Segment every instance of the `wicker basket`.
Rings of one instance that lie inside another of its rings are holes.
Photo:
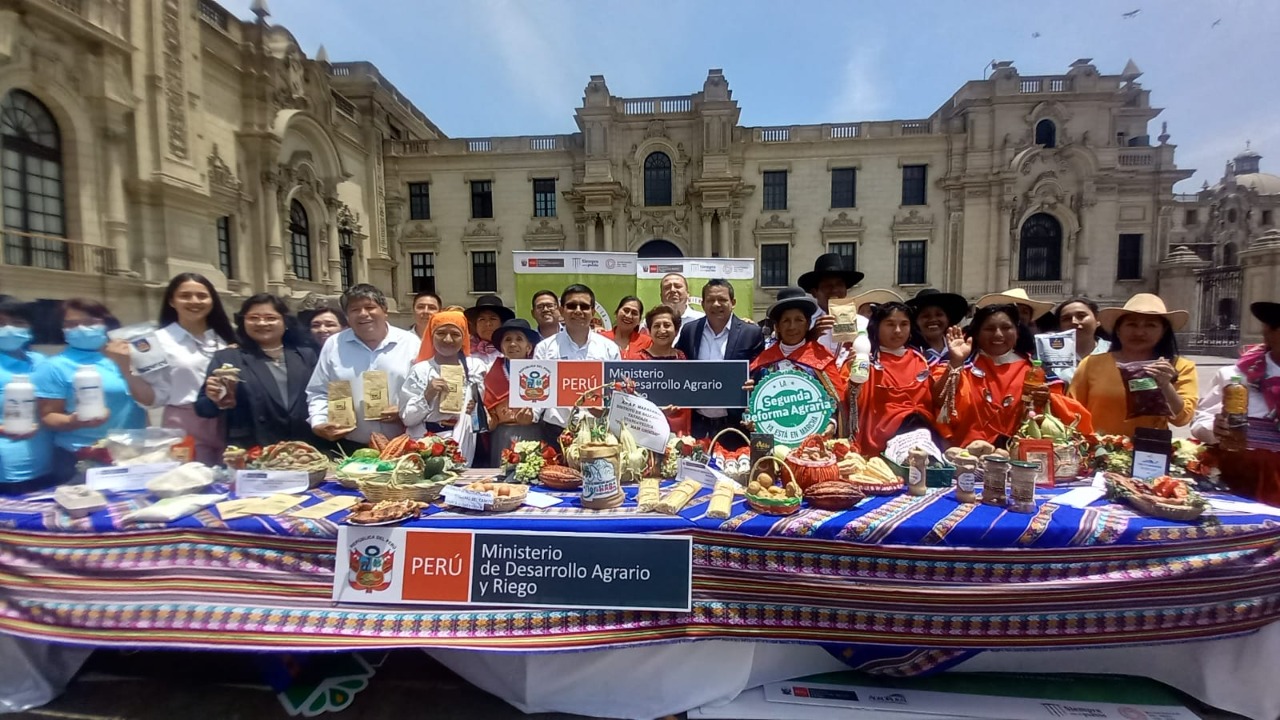
[[[495,495],[492,503],[486,505],[482,512],[508,512],[517,509],[523,505],[528,493],[528,486],[520,484],[510,483],[503,483],[513,487],[513,495],[507,496],[499,496]]]
[[[820,482],[840,479],[840,471],[835,454],[826,449],[824,441],[820,436],[812,435],[807,438],[786,457],[785,464],[791,470],[796,482],[803,489]],[[802,456],[802,452],[811,449],[820,450],[824,456],[816,460]]]
[[[1177,505],[1162,503],[1151,497],[1129,493],[1123,499],[1141,514],[1166,520],[1184,522],[1192,522],[1199,519],[1206,509],[1205,505],[1194,506],[1181,504]]]
[[[732,427],[726,427],[712,437],[708,447],[707,454],[710,459],[714,454],[714,449],[720,437],[727,433],[736,434],[744,441],[744,445],[749,448],[750,444],[750,438],[739,429]],[[734,472],[730,472],[721,467],[720,472],[741,485],[745,486],[749,481],[751,469],[741,470]]]
[[[748,506],[758,514],[781,516],[793,514],[800,509],[802,498],[768,498],[747,493],[746,498]],[[777,467],[779,475],[785,474],[790,476],[791,480],[795,481],[794,472],[784,463],[772,457],[762,457],[753,464],[749,472],[749,477],[754,477],[761,463],[770,462]]]
[[[869,495],[884,496],[897,494],[904,489],[904,484],[900,481],[896,482],[870,483],[864,481],[858,480],[856,474],[855,476],[843,478],[842,481],[850,484],[865,495]]]
[[[438,498],[443,488],[452,483],[451,478],[441,482],[427,484],[422,481],[423,462],[421,456],[413,454],[403,456],[397,460],[395,468],[389,473],[386,481],[363,479],[356,481],[356,488],[368,499],[375,502],[386,500],[413,500],[421,502],[431,502]]]

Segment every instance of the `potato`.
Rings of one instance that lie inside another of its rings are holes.
[[[770,486],[773,482],[773,478],[765,472],[761,472],[756,475],[755,480],[758,483],[762,486]]]
[[[762,491],[764,486],[757,480],[749,483],[747,489],[747,493],[754,495],[760,495]]]

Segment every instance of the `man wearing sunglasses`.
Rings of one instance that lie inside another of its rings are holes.
[[[617,343],[591,330],[590,323],[596,305],[594,293],[587,285],[573,284],[564,290],[560,298],[560,307],[563,320],[563,329],[553,336],[541,341],[534,350],[533,360],[620,360]],[[542,420],[547,425],[548,437],[555,437],[567,424],[572,408],[549,408],[543,412]]]

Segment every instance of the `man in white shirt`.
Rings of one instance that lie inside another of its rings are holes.
[[[849,289],[863,280],[863,273],[848,269],[842,256],[836,253],[827,253],[820,256],[815,262],[813,270],[800,276],[797,284],[818,302],[820,312],[814,315],[810,338],[816,337],[819,342],[839,360],[841,356],[841,349],[832,336],[832,330],[835,324],[834,316],[829,314],[829,301],[834,298],[841,299],[846,297]],[[866,318],[858,316],[858,329],[865,332],[868,326]]]
[[[559,299],[554,292],[547,290],[538,290],[532,298],[532,315],[537,325],[537,331],[544,340],[553,337],[563,328],[559,316]]]
[[[703,317],[705,313],[689,306],[689,295],[686,277],[678,273],[670,273],[662,278],[660,289],[660,296],[663,303],[674,310],[681,318],[681,328],[687,327],[696,320]],[[677,332],[677,341],[681,335]]]
[[[564,328],[555,335],[540,342],[533,351],[533,360],[559,359],[566,360],[620,360],[617,343],[591,330],[590,324],[595,304],[594,292],[586,285],[574,284],[566,288],[560,298],[561,313],[564,320]],[[541,420],[547,425],[547,437],[554,437],[568,424],[572,407],[544,409]]]
[[[708,280],[702,290],[702,301],[707,314],[687,326],[689,332],[682,334],[676,346],[691,360],[753,360],[764,348],[763,336],[759,326],[736,317],[733,313],[736,301],[732,285],[723,279]],[[692,436],[701,439],[711,437],[726,427],[739,425],[743,409],[709,408],[694,409],[692,417]]]
[[[307,386],[309,421],[317,436],[335,442],[344,441],[347,449],[367,445],[373,432],[379,432],[391,439],[404,433],[396,401],[406,378],[418,355],[420,341],[413,333],[388,325],[386,296],[373,285],[357,284],[343,294],[343,303],[350,326],[327,341],[319,353],[316,367]],[[350,382],[357,421],[356,427],[340,427],[328,421],[329,383],[338,379]],[[363,373],[372,370],[385,371],[388,381],[388,406],[378,420],[365,420],[363,409]]]

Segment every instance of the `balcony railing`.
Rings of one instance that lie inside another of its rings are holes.
[[[920,135],[929,134],[930,130],[930,125],[928,121],[902,121],[900,124],[900,131],[902,135]]]
[[[128,3],[115,2],[114,0],[47,0],[50,4],[72,13],[88,23],[110,34],[122,39],[128,39]]]
[[[357,109],[354,103],[344,96],[336,91],[332,91],[331,94],[334,101],[335,109],[341,114],[355,122],[357,118]]]
[[[1123,167],[1132,167],[1149,166],[1153,164],[1154,160],[1154,152],[1148,148],[1141,150],[1124,150],[1119,153],[1118,160],[1118,164]]]
[[[1046,92],[1054,93],[1067,92],[1070,88],[1070,81],[1066,78],[1021,78],[1018,92],[1025,94],[1030,94]]]
[[[774,142],[789,142],[791,139],[791,127],[773,127],[771,128],[759,128],[759,138],[761,142],[769,143]]]
[[[23,232],[7,229],[3,231],[3,253],[0,257],[0,264],[5,266],[24,267],[87,274],[107,274],[116,269],[115,253],[112,248],[44,234]]]
[[[1042,298],[1051,299],[1064,297],[1068,294],[1067,287],[1067,283],[1063,281],[1017,281],[1013,285],[1026,291],[1028,295],[1034,298]]]
[[[554,150],[559,149],[559,138],[555,136],[546,136],[542,137],[533,137],[529,138],[529,149],[534,151],[549,150]]]
[[[845,124],[843,125],[835,125],[831,126],[829,136],[832,139],[850,139],[859,137],[859,126],[856,124]]]
[[[211,0],[199,0],[198,7],[200,18],[211,24],[225,32],[229,29],[229,13],[219,5]]]
[[[623,115],[667,114],[691,112],[692,108],[692,99],[687,96],[620,99]]]
[[[488,139],[474,139],[467,141],[467,146],[468,152],[478,153],[479,152],[490,152],[492,148],[492,142]]]

